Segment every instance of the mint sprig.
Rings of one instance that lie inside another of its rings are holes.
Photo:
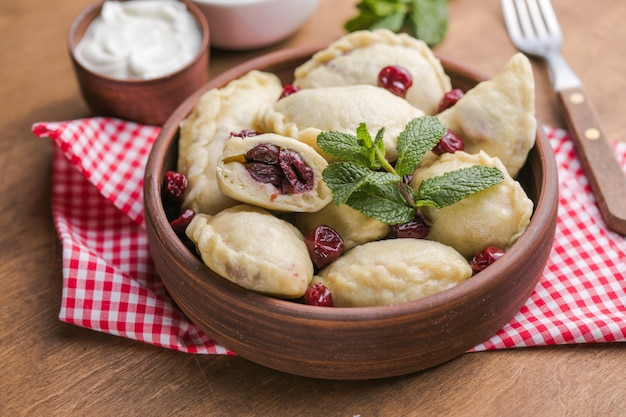
[[[441,208],[455,203],[473,194],[498,184],[504,179],[500,169],[478,165],[449,172],[443,175],[424,180],[416,193],[403,181],[403,177],[412,174],[428,151],[434,147],[448,129],[435,116],[423,116],[410,121],[399,135],[397,144],[398,156],[394,167],[386,158],[386,153],[383,141],[384,127],[379,130],[373,139],[364,123],[359,124],[354,135],[342,132],[330,131],[321,132],[318,136],[317,143],[320,149],[338,160],[328,165],[322,173],[323,179],[333,193],[333,202],[338,205],[345,204],[368,216],[388,224],[398,224],[405,223],[413,219],[419,207],[430,206]]]
[[[358,14],[345,22],[344,27],[349,33],[359,30],[372,30],[383,28],[396,32],[406,31],[415,37],[423,40],[431,47],[440,43],[447,33],[449,17],[447,0],[361,0],[356,6]]]

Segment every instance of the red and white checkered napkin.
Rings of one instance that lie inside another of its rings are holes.
[[[146,126],[110,118],[91,118],[64,122],[40,122],[31,127],[36,135],[53,139],[55,146],[53,170],[52,207],[55,224],[63,247],[63,288],[60,320],[84,327],[160,346],[191,353],[232,354],[229,350],[215,343],[192,324],[173,303],[156,273],[150,257],[144,225],[142,185],[145,165],[150,148],[159,131],[158,127]],[[538,345],[626,341],[626,239],[606,229],[565,131],[547,128],[547,132],[556,154],[560,178],[559,216],[554,246],[544,273],[531,297],[517,315],[493,337],[471,350],[476,351]],[[626,143],[616,143],[615,148],[622,165],[626,167]]]

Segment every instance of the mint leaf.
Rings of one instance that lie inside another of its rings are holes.
[[[393,32],[397,32],[401,31],[404,25],[407,15],[407,11],[398,11],[383,17],[373,22],[369,25],[368,29],[373,30],[382,28],[383,29],[387,29]]]
[[[372,139],[365,123],[360,123],[356,131],[357,143],[364,148],[362,152],[366,154],[368,158],[368,167],[372,169],[377,169],[381,168],[381,164],[377,157],[377,149],[382,142],[382,138],[384,133],[384,128],[381,128],[378,132],[375,140]],[[384,158],[385,149],[383,143],[382,156]],[[350,158],[343,158],[346,160],[353,160]]]
[[[449,206],[471,195],[501,183],[505,179],[502,173],[498,168],[475,165],[470,167],[460,169],[448,172],[440,176],[429,178],[423,181],[420,185],[415,202],[416,206],[432,206],[438,208]]]
[[[360,143],[356,136],[347,133],[332,131],[324,131],[319,134],[317,138],[317,144],[320,149],[338,160],[351,161],[362,166],[369,167],[371,163],[371,151]]]
[[[449,18],[448,11],[447,0],[412,0],[413,5],[407,20],[409,31],[417,38],[422,40],[428,45],[432,47],[440,43],[443,39],[447,31]]]
[[[323,180],[333,193],[333,200],[336,205],[346,204],[351,195],[360,188],[367,184],[371,184],[375,186],[398,183],[397,182],[402,179],[393,173],[373,171],[367,168],[357,164],[349,162],[336,162],[327,166],[322,173]]]
[[[422,160],[425,154],[433,148],[440,140],[445,133],[447,128],[435,116],[423,116],[412,120],[408,123],[405,129],[399,135],[397,144],[398,156],[395,167],[396,173],[401,176],[405,175],[412,174],[417,166]]]
[[[415,208],[408,205],[404,196],[396,184],[376,185],[368,184],[363,186],[351,195],[346,204],[368,216],[387,224],[399,224],[411,221],[415,215]]]
[[[436,45],[442,41],[448,29],[449,14],[447,0],[361,0],[356,5],[358,14],[344,23],[344,28],[349,32],[360,30],[372,30],[380,28],[384,28],[397,33],[405,31],[417,38],[423,40],[431,47]]]

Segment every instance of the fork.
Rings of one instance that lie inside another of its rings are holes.
[[[626,235],[626,177],[605,135],[587,95],[583,90],[581,82],[560,53],[563,39],[556,16],[549,0],[501,0],[501,4],[505,23],[512,42],[520,52],[545,60],[548,66],[553,87],[564,110],[567,125],[583,168],[597,201],[600,212],[607,226],[622,235]]]

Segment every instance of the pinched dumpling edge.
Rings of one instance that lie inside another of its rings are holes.
[[[458,285],[472,276],[472,269],[466,259],[451,247],[435,241],[409,238],[398,238],[370,242],[357,246],[323,269],[314,277],[312,283],[321,282],[330,290],[335,307],[359,307],[391,305],[414,300],[435,294]]]
[[[364,122],[373,137],[380,128],[385,128],[383,139],[387,157],[393,161],[397,156],[397,136],[403,131],[410,120],[425,115],[422,111],[412,106],[401,98],[380,87],[368,85],[350,85],[348,86],[324,87],[301,90],[277,101],[272,107],[268,108],[263,118],[263,130],[294,138],[308,144],[327,159],[332,160],[330,156],[324,153],[317,145],[317,136],[323,131],[337,131],[354,135],[359,124]],[[320,109],[324,110],[323,117]]]
[[[212,89],[203,94],[190,114],[180,123],[178,162],[177,170],[187,176],[188,184],[182,206],[193,210],[198,213],[214,214],[239,202],[224,195],[217,184],[216,167],[224,145],[233,132],[238,132],[244,129],[258,129],[259,119],[265,108],[271,106],[281,94],[283,86],[280,80],[275,74],[254,70],[219,88]]]
[[[534,146],[537,130],[537,122],[535,116],[535,106],[534,79],[531,64],[525,55],[517,52],[506,64],[501,72],[491,79],[480,83],[468,91],[451,107],[436,115],[446,126],[463,139],[466,153],[476,153],[481,150],[500,159],[512,177],[516,177],[527,158],[530,149]]]
[[[520,183],[511,177],[500,160],[482,151],[475,154],[470,154],[463,151],[452,153],[446,153],[430,161],[425,165],[417,168],[410,184],[416,193],[423,180],[462,168],[478,165],[498,168],[503,174],[503,181],[499,184],[474,194],[458,202],[444,208],[424,207],[420,208],[431,222],[431,227],[426,239],[437,241],[453,247],[468,260],[487,246],[496,246],[506,251],[525,230],[529,223],[533,212],[534,204],[522,187]]]
[[[407,91],[406,100],[427,114],[431,115],[435,114],[442,96],[451,89],[451,82],[440,61],[426,43],[405,33],[395,33],[387,29],[380,28],[373,30],[364,30],[348,33],[324,49],[319,51],[294,71],[294,85],[304,88],[357,84],[378,85],[378,74],[384,66],[395,65],[403,66],[413,75],[413,85]],[[344,64],[339,61],[345,59],[345,65],[349,64],[356,51],[367,54],[369,48],[373,49],[366,61],[378,64],[365,67],[361,61],[351,69],[348,74],[340,73],[346,68],[337,69]],[[378,50],[379,46],[386,48],[386,52],[393,52],[391,56],[383,56],[384,50]],[[340,79],[355,76],[356,80]],[[331,73],[335,80],[327,80]],[[397,52],[387,47],[398,48]]]
[[[196,214],[186,229],[186,235],[194,244],[204,263],[214,272],[234,283],[250,290],[281,298],[295,298],[302,297],[313,276],[313,265],[300,231],[290,223],[275,216],[268,211],[258,207],[243,204],[228,208],[214,216],[202,214]]]

